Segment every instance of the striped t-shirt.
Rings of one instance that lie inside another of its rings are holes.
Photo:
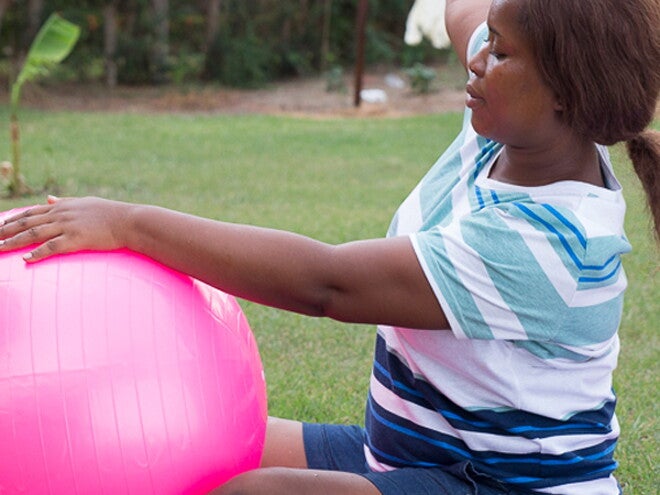
[[[605,148],[598,147],[606,188],[569,180],[539,187],[522,187],[491,180],[488,173],[503,146],[475,134],[467,110],[462,132],[398,209],[387,236],[409,235],[420,263],[451,326],[451,330],[416,330],[379,326],[366,417],[366,452],[371,469],[381,471],[404,467],[446,466],[469,461],[475,470],[520,489],[564,495],[618,494],[619,490],[612,473],[617,465],[612,456],[619,433],[612,382],[619,346],[617,335],[626,281],[619,257],[631,248],[623,232],[624,201]],[[478,49],[479,35],[471,41],[471,51]]]

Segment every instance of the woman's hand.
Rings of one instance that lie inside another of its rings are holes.
[[[46,204],[32,207],[0,222],[0,251],[8,251],[36,244],[36,248],[23,256],[27,262],[35,262],[53,255],[83,250],[110,250],[124,247],[125,243],[122,237],[126,218],[131,205],[95,198],[82,198],[60,199],[50,196]]]

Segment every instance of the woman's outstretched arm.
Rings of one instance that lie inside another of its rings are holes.
[[[448,328],[447,320],[423,273],[409,239],[405,237],[359,241],[338,245],[332,245],[290,232],[215,221],[153,206],[137,205],[94,198],[60,199],[32,208],[5,222],[0,228],[0,252],[36,244],[28,257],[27,262],[35,262],[55,254],[84,250],[131,249],[234,295],[263,304],[305,314],[358,323],[378,323],[417,328]]]

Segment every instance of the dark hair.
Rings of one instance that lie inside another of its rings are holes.
[[[660,163],[660,132],[645,130],[655,115],[660,87],[660,2],[655,0],[522,0],[519,3],[519,23],[522,31],[538,61],[540,72],[563,106],[561,118],[579,133],[599,144],[611,145],[621,141],[628,141],[628,151],[636,172],[643,184],[654,220],[656,237],[660,241],[660,187],[658,183]]]
[[[646,192],[649,208],[654,220],[656,240],[660,242],[660,132],[654,131],[645,131],[626,143],[629,156],[634,165],[635,171],[639,178]]]

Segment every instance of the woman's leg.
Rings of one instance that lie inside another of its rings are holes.
[[[485,495],[511,495],[517,492],[476,471],[468,461],[446,468],[404,468],[383,472],[369,471],[363,452],[363,430],[358,426],[304,424],[293,421],[269,418],[262,468],[239,475],[211,493],[218,495],[397,495],[405,494],[412,495],[475,493],[476,488]],[[313,469],[307,469],[308,458],[305,452],[306,447],[309,451],[309,463]]]
[[[334,471],[314,470],[277,467],[273,468],[263,468],[241,474],[211,493],[215,495],[363,495],[380,495],[378,489],[367,479],[357,474]]]
[[[261,465],[262,468],[271,467],[307,468],[307,464],[303,438],[303,426],[301,422],[273,417],[268,417],[264,450]]]
[[[303,426],[301,422],[269,417],[261,469],[242,473],[211,493],[214,495],[322,495],[344,495],[349,494],[379,495],[380,493],[370,481],[360,475],[337,471],[307,469],[307,463],[303,438]]]

